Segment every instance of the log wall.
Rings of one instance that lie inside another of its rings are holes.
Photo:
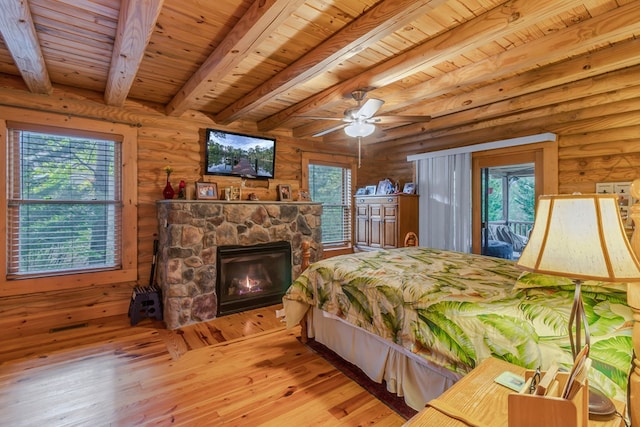
[[[120,283],[107,285],[83,284],[69,291],[41,292],[36,289],[24,288],[24,295],[0,296],[0,335],[23,335],[48,332],[50,328],[77,324],[96,318],[127,313],[132,286],[149,284],[154,240],[157,236],[156,200],[161,199],[166,180],[165,166],[170,165],[173,169],[171,181],[176,190],[180,179],[188,183],[189,195],[192,199],[196,180],[205,180],[217,183],[219,189],[229,186],[242,186],[242,180],[238,178],[202,175],[204,164],[204,132],[207,127],[212,127],[259,135],[254,126],[221,127],[200,113],[188,113],[179,118],[168,117],[153,105],[139,104],[128,101],[123,108],[105,106],[96,94],[77,90],[56,88],[53,95],[44,102],[42,96],[29,94],[19,89],[19,84],[5,77],[0,80],[0,104],[18,108],[27,112],[24,120],[36,119],[44,112],[52,112],[104,121],[130,124],[138,129],[138,217],[137,221],[138,275],[136,283]],[[283,133],[272,133],[277,139],[275,180],[245,180],[244,197],[253,191],[261,200],[277,200],[277,185],[281,183],[291,184],[294,200],[301,183],[301,157],[303,152],[325,152],[327,145],[320,142],[295,139]],[[335,145],[328,150],[337,154],[352,154],[342,146]]]
[[[560,193],[594,192],[596,182],[608,182],[631,181],[640,177],[640,85],[637,77],[640,73],[640,67],[636,66],[547,89],[488,106],[479,107],[460,114],[460,126],[451,125],[452,117],[437,118],[424,126],[424,132],[418,137],[400,139],[365,146],[363,165],[358,176],[358,187],[379,180],[379,171],[384,170],[392,177],[410,180],[413,173],[413,163],[405,161],[408,155],[552,131],[558,135],[558,180]]]
[[[427,124],[419,137],[408,137],[364,146],[362,166],[357,173],[357,187],[373,184],[386,177],[402,182],[414,181],[413,164],[406,161],[407,155],[545,132],[555,132],[559,137],[558,181],[560,193],[593,192],[597,182],[630,181],[640,176],[640,100],[639,67],[633,67],[548,89],[461,113],[459,125],[455,125],[455,117],[436,118]],[[54,94],[44,102],[41,96],[28,94],[4,77],[0,82],[1,104],[26,109],[36,118],[41,111],[57,112],[94,119],[133,124],[138,131],[138,284],[148,285],[152,255],[153,242],[157,233],[155,202],[160,196],[165,183],[164,167],[169,164],[174,170],[171,178],[174,186],[183,178],[193,188],[193,182],[202,178],[204,130],[208,127],[219,127],[206,117],[197,113],[189,113],[180,118],[166,117],[157,106],[127,102],[123,108],[107,107],[95,93],[56,88]],[[54,326],[73,324],[96,317],[126,313],[132,283],[87,286],[68,295],[35,293],[25,290],[30,295],[0,298],[0,324],[0,330],[45,331]],[[306,151],[356,155],[354,144],[334,144],[296,139],[282,133],[277,135],[276,180],[247,182],[244,192],[255,192],[261,200],[276,200],[277,183],[290,183],[295,194],[301,185],[301,154]],[[236,178],[204,177],[222,187],[241,184],[241,180]],[[257,134],[252,126],[245,125],[228,129]]]

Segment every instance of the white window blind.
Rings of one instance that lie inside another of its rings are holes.
[[[322,243],[326,246],[349,246],[351,242],[352,207],[351,194],[351,169],[346,167],[333,166],[309,163],[309,189],[312,200],[323,203],[322,226]]]
[[[14,277],[28,277],[76,271],[91,271],[117,268],[121,266],[121,216],[122,212],[121,179],[121,142],[83,136],[79,137],[15,128],[9,131],[8,181],[8,274]]]

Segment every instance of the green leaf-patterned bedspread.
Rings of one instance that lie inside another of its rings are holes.
[[[532,369],[540,365],[544,370],[554,363],[568,368],[572,364],[567,326],[573,295],[572,286],[550,286],[548,277],[541,286],[528,289],[516,289],[515,285],[521,271],[516,269],[514,261],[462,253],[414,247],[339,256],[313,263],[290,287],[283,298],[287,318],[296,315],[289,308],[298,303],[308,304],[338,316],[348,322],[402,346],[429,361],[464,375],[484,359],[491,356]],[[616,399],[625,400],[627,379],[631,364],[632,344],[632,313],[626,302],[626,293],[583,286],[583,297],[591,334],[591,355],[595,369],[591,370],[590,383]]]

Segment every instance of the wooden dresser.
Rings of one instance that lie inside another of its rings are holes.
[[[418,234],[418,195],[398,194],[400,195],[387,195],[355,196],[354,200],[356,216],[355,225],[355,250],[374,250],[401,247],[406,233],[412,231]]]

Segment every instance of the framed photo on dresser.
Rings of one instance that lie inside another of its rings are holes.
[[[390,180],[388,179],[384,179],[386,180],[379,181],[376,191],[375,195],[385,195],[393,193],[393,186]]]
[[[403,193],[406,194],[415,194],[415,183],[411,182],[407,183],[406,182],[403,188]]]

